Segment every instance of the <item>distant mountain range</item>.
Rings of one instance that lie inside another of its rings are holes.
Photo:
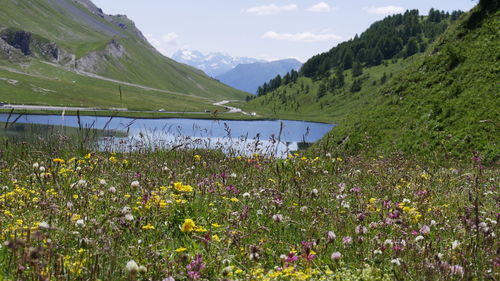
[[[286,59],[270,62],[258,62],[250,64],[240,64],[233,69],[215,77],[221,82],[237,89],[245,91],[249,93],[256,94],[258,87],[278,75],[282,76],[289,72],[293,69],[298,71],[302,65],[302,63],[295,59]]]
[[[206,55],[199,51],[193,50],[182,49],[173,54],[172,59],[178,62],[183,63],[201,70],[211,77],[215,77],[224,73],[234,68],[240,64],[249,64],[259,62],[264,62],[266,61],[254,58],[246,57],[233,57],[227,54],[219,52],[214,52],[206,54]]]

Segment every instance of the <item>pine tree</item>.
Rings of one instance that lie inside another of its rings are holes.
[[[342,66],[340,66],[336,68],[336,72],[335,74],[337,81],[337,87],[340,88],[344,87],[345,83],[344,75],[343,71],[344,71]]]
[[[408,42],[407,46],[406,47],[404,57],[407,58],[417,53],[419,50],[417,39],[414,37],[412,37]]]
[[[362,75],[362,65],[359,61],[355,61],[353,64],[352,71],[352,76],[354,77],[358,77],[358,76]]]

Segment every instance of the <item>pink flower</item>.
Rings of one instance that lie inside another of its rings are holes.
[[[340,259],[341,257],[342,256],[340,252],[335,252],[333,253],[332,253],[331,257],[332,261],[335,261]]]
[[[352,237],[348,236],[344,237],[342,241],[343,241],[343,244],[348,245],[346,244],[351,244],[353,240],[352,241]]]
[[[426,225],[424,225],[420,230],[420,234],[425,235],[429,234],[430,232],[430,227]]]

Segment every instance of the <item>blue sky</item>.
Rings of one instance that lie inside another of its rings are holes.
[[[426,14],[432,8],[449,11],[461,9],[468,12],[478,1],[464,0],[307,0],[185,0],[180,1],[162,0],[92,0],[108,14],[124,14],[131,18],[154,46],[167,56],[182,48],[207,52],[223,52],[235,56],[246,56],[272,60],[293,57],[303,61],[314,55],[328,50],[340,42],[344,41],[365,30],[372,23],[383,18],[389,14],[397,13],[406,9],[419,9],[422,14]]]

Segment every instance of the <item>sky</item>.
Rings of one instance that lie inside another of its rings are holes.
[[[478,2],[470,0],[184,0],[180,1],[164,0],[93,0],[94,3],[108,14],[124,14],[134,21],[138,27],[155,47],[166,56],[170,56],[179,49],[197,50],[204,53],[221,52],[234,56],[249,57],[271,60],[290,58],[296,58],[304,62],[314,55],[327,51],[339,43],[347,40],[364,31],[374,22],[391,14],[403,12],[407,9],[419,9],[421,14],[426,14],[432,8],[448,11],[459,10],[468,11]]]

